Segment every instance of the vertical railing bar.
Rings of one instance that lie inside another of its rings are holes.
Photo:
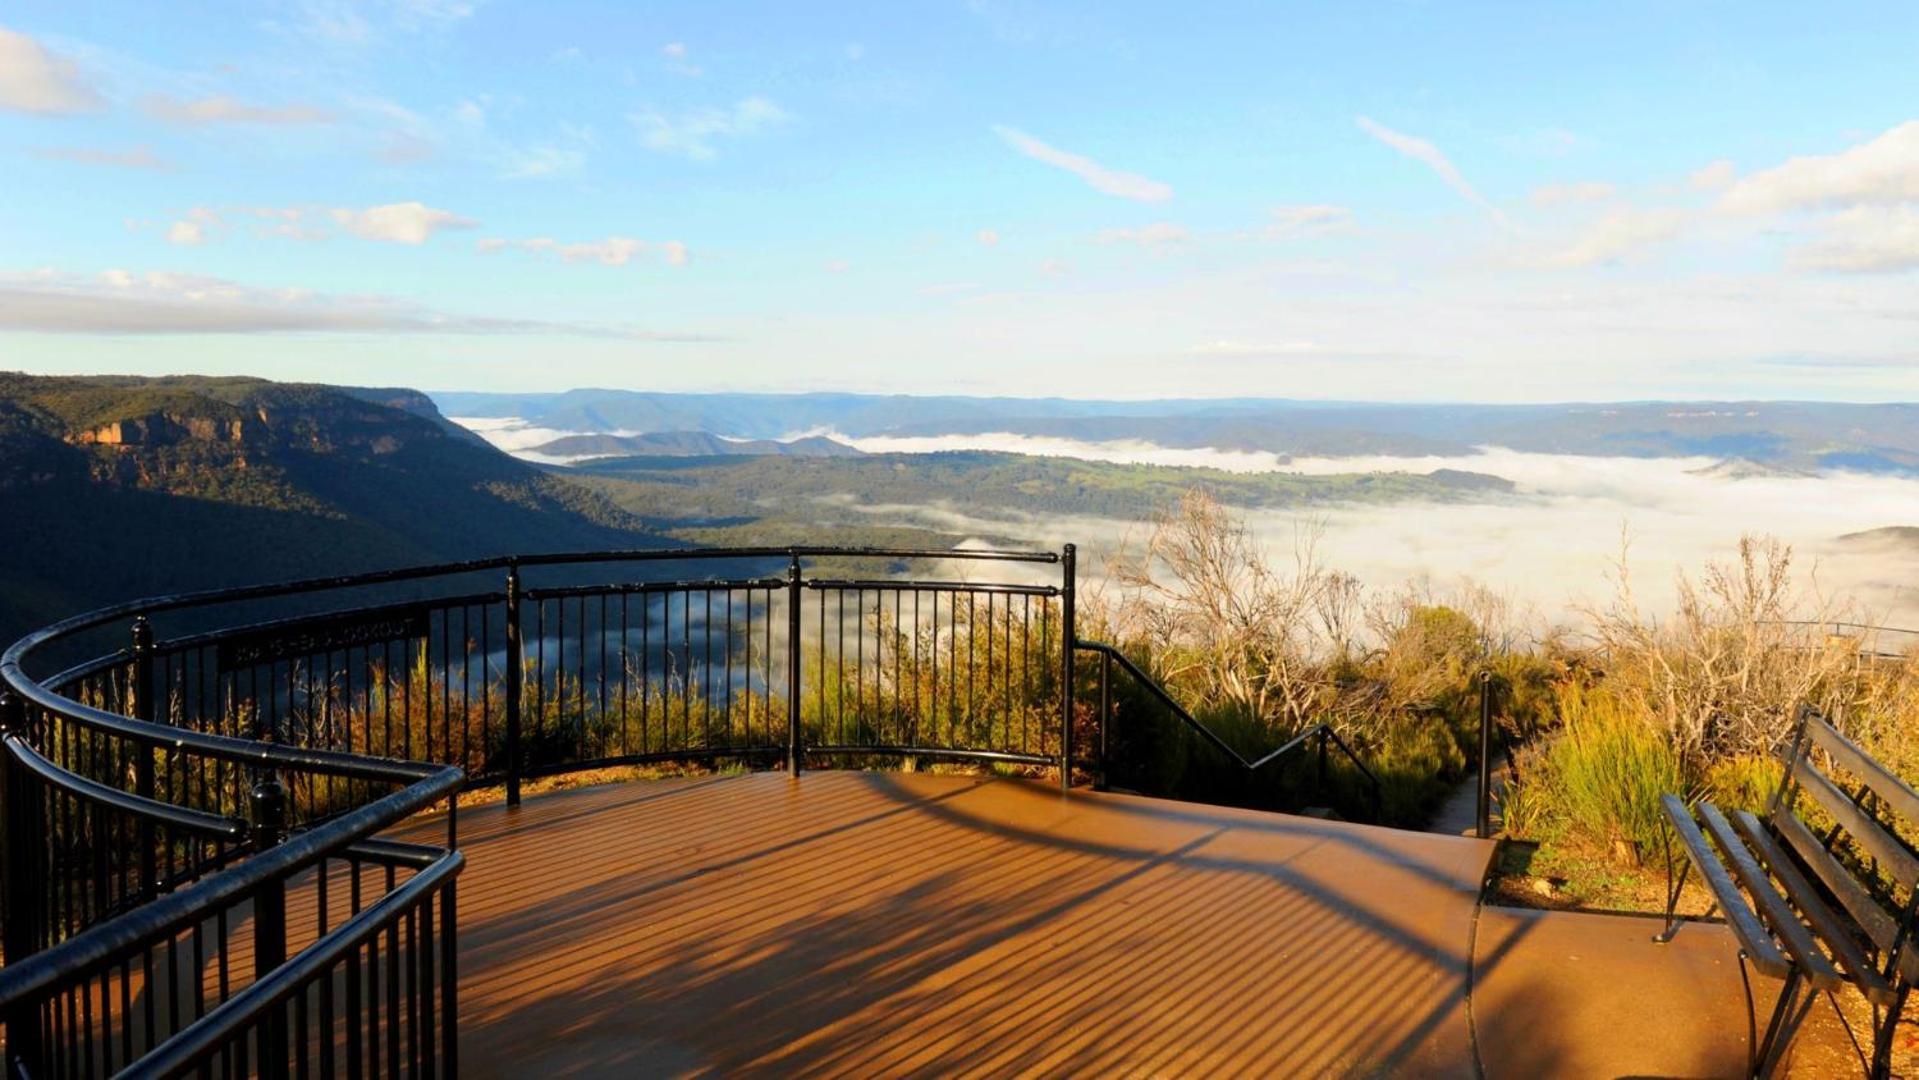
[[[787,699],[788,708],[787,765],[789,774],[796,779],[802,770],[801,726],[802,663],[801,634],[801,615],[802,571],[799,556],[792,556],[788,571],[788,676]]]

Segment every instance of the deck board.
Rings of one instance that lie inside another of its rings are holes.
[[[713,1075],[1098,1074],[1472,1075],[1474,1064],[1465,1006],[1474,903],[1493,846],[1487,842],[1108,794],[1071,793],[1024,781],[924,774],[813,772],[796,781],[775,773],[640,782],[537,796],[514,810],[496,806],[461,811],[460,943],[463,1071],[473,1076]]]

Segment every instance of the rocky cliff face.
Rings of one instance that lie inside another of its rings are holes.
[[[78,444],[124,447],[166,445],[187,441],[243,443],[247,437],[245,419],[231,420],[163,413],[156,413],[148,416],[115,421],[70,436],[69,440]]]
[[[357,461],[390,457],[420,442],[441,442],[449,438],[439,425],[411,410],[403,411],[341,391],[265,387],[234,403],[206,398],[58,432],[63,441],[90,454],[90,474],[98,481],[173,489],[199,475],[285,465],[292,456],[313,455]]]

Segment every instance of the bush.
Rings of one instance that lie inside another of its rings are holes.
[[[1688,790],[1679,755],[1663,736],[1607,690],[1564,684],[1556,697],[1563,730],[1520,784],[1520,802],[1535,828],[1595,844],[1611,845],[1621,840],[1642,846],[1657,842],[1664,827],[1660,796]]]

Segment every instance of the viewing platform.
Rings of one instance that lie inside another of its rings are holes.
[[[1379,806],[1379,778],[1331,726],[1314,725],[1276,747],[1239,749],[1201,724],[1120,651],[1076,634],[1072,548],[1057,554],[742,549],[527,557],[138,602],[68,620],[15,644],[0,665],[7,874],[0,1018],[16,1075],[895,1076],[899,1075],[1738,1076],[1747,1065],[1737,946],[1722,926],[1697,922],[1659,946],[1655,919],[1489,908],[1480,901],[1494,842],[1358,823]],[[1145,797],[1111,789],[1112,746],[1152,735],[1168,753],[1211,754],[1234,796],[1293,814]],[[1786,1063],[1791,1076],[1843,1075],[1857,1066],[1851,1048],[1821,1009]],[[1030,572],[997,580],[865,574],[872,562],[965,559]],[[659,764],[686,775],[579,787],[560,777]],[[36,649],[91,643],[94,659],[29,667]],[[859,574],[815,570],[834,559],[861,562]]]
[[[566,790],[462,812],[461,994],[464,1071],[473,1076],[844,1075],[1737,1076],[1746,1063],[1734,944],[1719,925],[1693,924],[1666,947],[1650,943],[1656,920],[1480,907],[1493,842],[1352,824],[961,775],[819,772],[794,780],[776,773],[652,780]],[[1844,1075],[1857,1067],[1837,1027],[1818,1018],[1791,1060],[1790,1076]]]

